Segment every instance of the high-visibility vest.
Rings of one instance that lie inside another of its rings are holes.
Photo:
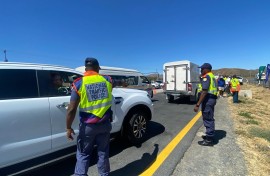
[[[230,82],[231,82],[231,92],[239,91],[240,89],[240,87],[239,84],[240,86],[239,81],[237,78],[232,78]]]
[[[199,83],[197,85],[197,93],[200,93],[202,90],[202,85],[203,84]]]
[[[80,100],[79,111],[93,114],[98,117],[101,118],[103,117],[107,110],[111,107],[112,103],[112,86],[110,82],[106,80],[103,76],[102,76],[98,74],[97,75],[93,75],[87,76],[82,77],[82,84],[78,92],[80,96]]]
[[[210,85],[208,91],[208,93],[213,95],[217,96],[217,91],[216,80],[214,74],[211,72],[209,72],[203,76],[203,79],[206,78],[207,74],[210,78]]]
[[[197,96],[201,93],[202,89],[202,83],[198,83],[197,86]]]

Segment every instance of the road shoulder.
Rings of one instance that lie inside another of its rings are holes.
[[[243,176],[247,175],[247,171],[243,155],[239,147],[236,143],[235,136],[233,128],[233,122],[230,116],[230,113],[226,99],[218,99],[217,104],[215,108],[216,132],[216,144],[212,147],[204,147],[200,146],[197,142],[201,140],[201,135],[205,130],[204,125],[199,129],[197,134],[194,139],[190,147],[184,155],[184,156],[180,161],[173,172],[172,176],[176,176],[205,175],[218,175],[222,176],[227,175],[236,175]]]

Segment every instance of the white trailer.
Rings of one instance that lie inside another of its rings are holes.
[[[172,102],[175,98],[185,97],[189,96],[191,101],[193,101],[197,100],[197,89],[199,81],[200,71],[199,66],[187,60],[186,60],[181,61],[169,62],[163,65],[163,69],[164,73],[163,80],[165,82],[165,86],[164,93],[166,94],[166,98],[168,102]]]

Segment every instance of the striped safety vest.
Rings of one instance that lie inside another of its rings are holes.
[[[200,93],[202,90],[202,85],[203,84],[199,83],[197,85],[197,93]]]
[[[210,78],[210,85],[208,91],[208,93],[213,95],[217,96],[217,92],[218,94],[217,90],[216,81],[215,77],[212,72],[209,72],[202,77],[205,78],[206,78],[207,74]]]
[[[233,92],[238,91],[239,81],[237,78],[232,78],[230,82],[231,82],[231,91]]]
[[[82,77],[82,84],[78,92],[80,96],[80,100],[79,111],[93,114],[98,117],[101,118],[103,117],[107,110],[111,107],[112,103],[112,86],[110,82],[106,80],[103,76],[102,76],[98,74],[97,75],[93,75],[87,76]]]

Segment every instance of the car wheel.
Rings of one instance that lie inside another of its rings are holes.
[[[127,136],[128,140],[133,144],[138,144],[143,142],[146,136],[147,128],[147,126],[148,122],[146,114],[143,112],[134,112],[131,116],[129,120],[126,128]]]

